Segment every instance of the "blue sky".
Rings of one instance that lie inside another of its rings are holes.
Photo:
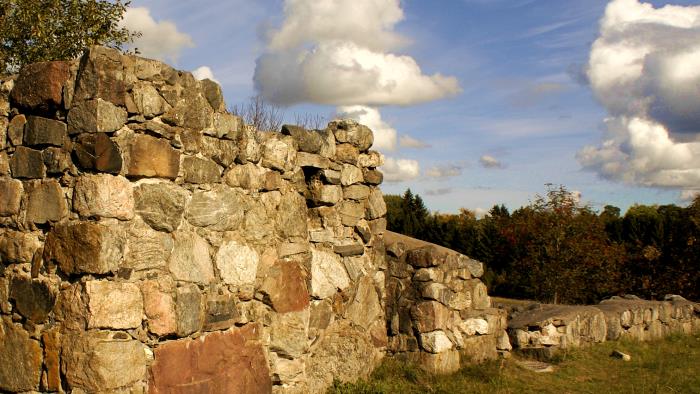
[[[583,76],[595,40],[602,34],[599,23],[605,14],[608,0],[442,0],[438,2],[404,0],[399,3],[404,17],[389,30],[407,40],[401,47],[382,48],[383,52],[411,56],[425,75],[439,74],[456,78],[462,92],[445,94],[446,98],[404,106],[380,104],[381,119],[401,136],[409,136],[429,147],[413,148],[397,144],[386,156],[415,160],[420,165],[420,174],[404,181],[388,182],[382,186],[385,193],[401,193],[408,187],[422,196],[431,210],[455,213],[460,207],[482,211],[502,202],[512,209],[528,203],[538,193],[543,194],[546,183],[561,184],[582,194],[582,201],[598,209],[607,203],[626,208],[634,203],[654,204],[683,203],[679,196],[683,189],[688,196],[696,190],[692,180],[673,186],[650,175],[641,176],[639,168],[611,173],[598,158],[604,157],[601,148],[591,160],[577,159],[577,154],[586,146],[600,146],[604,133],[611,128],[602,121],[611,114],[627,120],[631,114],[618,114],[615,105],[600,97],[617,94],[594,82],[592,87]],[[253,78],[258,58],[269,50],[269,31],[279,31],[285,20],[282,1],[268,0],[198,1],[134,0],[131,7],[145,7],[156,25],[151,33],[157,39],[143,46],[144,55],[156,54],[180,69],[191,70],[207,65],[222,86],[228,105],[242,102],[255,93]],[[335,105],[317,104],[323,100],[310,98],[318,103],[295,104],[285,109],[287,114],[308,112],[326,115],[336,112]],[[636,0],[619,0],[621,13],[632,15],[639,7]],[[158,29],[169,21],[177,34]],[[697,2],[675,0],[673,4],[693,7]],[[692,14],[685,8],[679,8],[675,15]],[[698,30],[697,24],[685,29],[694,35]],[[653,7],[661,7],[668,2],[652,1]],[[135,27],[148,22],[140,19],[132,22]],[[184,39],[170,43],[178,33]],[[688,48],[682,47],[679,53],[687,53]]]

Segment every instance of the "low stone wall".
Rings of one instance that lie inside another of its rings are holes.
[[[483,275],[483,264],[451,250],[432,244],[387,231],[385,238],[387,253],[386,312],[389,340],[388,352],[394,356],[407,358],[433,373],[448,373],[456,371],[462,363],[476,362],[497,358],[499,354],[511,350],[506,330],[506,310],[493,308],[485,286],[479,278]]]
[[[517,349],[547,357],[553,355],[557,350],[583,346],[588,344],[625,339],[644,341],[662,338],[674,333],[689,334],[700,331],[700,304],[690,302],[678,296],[670,296],[668,301],[647,301],[633,297],[625,298],[615,297],[592,306],[576,306],[535,304],[529,309],[516,314],[508,323],[508,330],[513,346]]]
[[[226,111],[219,85],[207,80],[201,81],[161,63],[94,46],[79,61],[38,63],[24,68],[19,76],[0,80],[0,391],[165,393],[176,392],[321,392],[335,379],[346,381],[367,375],[380,361],[387,343],[384,309],[384,252],[385,206],[379,186],[381,155],[369,150],[374,137],[369,129],[352,121],[332,121],[326,129],[312,132],[288,125],[281,133],[257,132]]]

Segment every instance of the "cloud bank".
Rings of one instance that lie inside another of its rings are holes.
[[[407,106],[452,96],[462,91],[455,77],[438,74],[426,74],[412,57],[396,53],[410,41],[395,31],[395,26],[405,17],[399,0],[284,0],[284,19],[280,25],[266,31],[266,51],[257,59],[254,80],[255,87],[267,101],[285,106],[303,103],[312,103],[336,106],[338,115],[356,120],[370,127],[375,133],[374,148],[381,151],[394,151],[399,147],[425,147],[420,141],[403,135],[399,140],[397,130],[382,119],[378,107],[389,105]],[[415,179],[420,173],[418,161],[387,156],[382,170],[388,183]]]
[[[610,114],[605,120],[606,129],[602,143],[598,146],[587,146],[576,155],[582,165],[608,179],[646,186],[691,189],[700,184],[700,6],[667,6],[660,8],[635,0],[615,0],[610,2],[600,23],[600,36],[592,46],[586,75],[594,93]]]
[[[281,27],[269,31],[267,50],[258,60],[254,78],[255,86],[268,100],[281,105],[290,105],[305,102],[342,106],[361,105],[370,106],[393,105],[410,105],[434,100],[459,93],[460,89],[457,79],[439,74],[425,75],[414,59],[409,56],[390,53],[408,41],[393,30],[396,24],[404,18],[399,0],[364,0],[359,2],[344,0],[286,0],[284,8],[285,18]]]
[[[479,162],[484,168],[495,169],[500,169],[504,168],[504,166],[502,162],[496,158],[490,155],[482,155],[479,160]]]
[[[133,42],[129,47],[137,48],[142,56],[170,62],[177,63],[181,51],[186,48],[195,47],[192,38],[188,35],[177,30],[177,26],[172,22],[167,20],[156,22],[151,15],[149,9],[145,7],[130,7],[126,11],[119,25],[133,31],[139,31],[143,34]]]
[[[215,77],[210,67],[206,66],[201,66],[196,69],[192,71],[193,76],[198,80],[208,79],[217,83],[220,83]]]

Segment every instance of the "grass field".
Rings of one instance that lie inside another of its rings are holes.
[[[375,371],[368,381],[361,381],[355,384],[336,384],[327,392],[332,394],[417,393],[615,393],[700,393],[700,335],[690,336],[674,336],[661,341],[649,342],[610,342],[567,352],[552,362],[555,369],[553,373],[537,373],[526,370],[517,365],[515,357],[467,367],[452,375],[444,376],[432,376],[411,365],[388,359]],[[632,355],[630,362],[610,357],[611,352],[616,349]]]

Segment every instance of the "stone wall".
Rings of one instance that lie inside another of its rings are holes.
[[[500,353],[508,352],[511,348],[506,330],[506,312],[502,309],[492,308],[486,287],[480,279],[484,271],[483,264],[451,250],[392,232],[386,232],[385,239],[387,253],[386,314],[389,339],[388,354],[412,360],[433,373],[453,373],[464,363],[477,362],[498,357]]]
[[[319,132],[286,125],[281,133],[257,132],[227,112],[219,86],[155,61],[123,55],[107,48],[93,47],[79,61],[38,63],[24,68],[19,76],[0,79],[0,391],[193,393],[200,392],[321,392],[335,379],[350,381],[367,374],[379,363],[387,345],[384,303],[385,262],[382,235],[386,225],[384,200],[379,189],[381,156],[369,149],[374,139],[369,129],[352,121],[335,121]]]
[[[615,297],[592,306],[545,305],[535,304],[527,310],[515,314],[509,323],[509,333],[514,347],[522,351],[533,353],[538,356],[550,357],[559,350],[607,341],[626,339],[643,341],[659,339],[672,334],[689,334],[700,331],[700,304],[690,302],[678,296],[669,296],[666,301],[645,301],[632,296],[626,297]]]

